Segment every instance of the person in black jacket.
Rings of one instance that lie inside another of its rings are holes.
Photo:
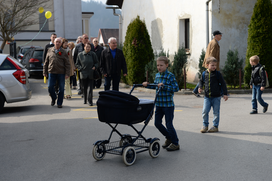
[[[47,52],[49,48],[54,47],[54,42],[57,37],[58,36],[54,33],[52,33],[50,38],[51,40],[51,42],[45,46],[43,54],[43,61],[44,63],[47,53]]]
[[[98,64],[99,68],[98,66],[98,71],[100,75],[101,78],[102,75],[100,69],[100,59],[102,51],[104,50],[103,47],[102,47],[98,44],[98,40],[99,39],[95,38],[93,40],[94,49],[94,53],[95,53],[97,57],[99,62]],[[102,81],[101,79],[97,79],[99,80],[94,80],[94,84],[93,87],[100,88]]]
[[[73,57],[75,65],[76,63],[76,62],[78,54],[82,52],[83,50],[84,52],[84,47],[87,42],[88,44],[89,38],[87,34],[83,34],[82,37],[83,38],[81,43],[77,44],[75,48],[74,54]],[[78,74],[79,76],[79,86],[78,95],[81,95],[83,92],[82,81],[80,77],[80,74]],[[94,51],[94,48],[92,44],[91,47],[91,51]]]
[[[253,55],[249,60],[252,67],[252,70],[250,83],[250,87],[252,90],[252,108],[253,110],[249,113],[252,114],[256,114],[258,113],[257,108],[257,99],[263,108],[263,113],[265,113],[266,112],[268,108],[268,104],[262,99],[262,93],[266,86],[266,75],[264,67],[259,63],[260,60],[258,56],[257,55]]]
[[[119,91],[119,86],[121,70],[123,71],[123,76],[127,76],[127,68],[125,58],[123,54],[122,50],[118,49],[117,46],[117,42],[116,38],[112,37],[108,39],[109,46],[110,47],[104,50],[103,49],[100,60],[101,64],[101,72],[103,75],[105,79],[104,90],[109,90],[111,85],[111,80],[113,85],[112,89],[118,91]]]
[[[225,82],[220,72],[216,70],[217,62],[217,60],[213,57],[208,57],[206,60],[206,65],[207,69],[205,72],[204,77],[204,81],[202,75],[199,82],[199,88],[198,90],[200,94],[202,92],[203,84],[205,84],[205,88],[204,92],[205,92],[203,108],[202,116],[203,118],[203,127],[200,131],[201,133],[210,132],[218,132],[219,120],[220,114],[221,92],[223,91],[224,96],[223,97],[226,102],[228,100],[226,83]],[[213,123],[213,127],[211,127],[208,131],[209,119],[209,113],[211,109],[212,106],[213,108],[213,112],[214,116]]]

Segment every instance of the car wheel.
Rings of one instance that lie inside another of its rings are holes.
[[[0,112],[1,112],[4,106],[5,100],[4,96],[1,94],[0,95]]]

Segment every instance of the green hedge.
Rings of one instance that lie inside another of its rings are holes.
[[[249,84],[251,73],[251,66],[249,62],[249,58],[254,55],[258,55],[260,58],[260,63],[264,65],[265,65],[269,78],[270,85],[272,85],[272,29],[272,5],[271,0],[257,0],[256,4],[255,4],[253,13],[248,29],[248,43],[246,57],[246,62],[244,78],[245,83]]]
[[[140,20],[140,16],[136,16],[138,17],[132,21],[128,26],[126,34],[125,39],[123,50],[126,59],[128,71],[127,82],[129,85],[136,84],[142,83],[145,79],[145,67],[150,61],[154,60],[154,56],[152,47],[149,35],[144,21]]]

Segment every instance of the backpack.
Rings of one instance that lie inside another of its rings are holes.
[[[265,85],[266,88],[269,87],[269,83],[267,71],[265,69],[264,72],[265,70],[266,82],[266,87]],[[260,77],[262,77],[261,74],[262,71],[265,67],[265,65],[261,65],[263,66],[259,69],[259,73]]]

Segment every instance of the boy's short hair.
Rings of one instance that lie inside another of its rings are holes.
[[[256,55],[253,56],[249,58],[251,59],[248,59],[252,62],[259,63],[260,60],[258,56]]]
[[[157,58],[157,61],[162,61],[166,64],[170,63],[169,62],[168,58],[164,56],[161,56]]]
[[[206,64],[209,64],[213,62],[217,62],[217,60],[213,57],[208,57],[206,60]]]

